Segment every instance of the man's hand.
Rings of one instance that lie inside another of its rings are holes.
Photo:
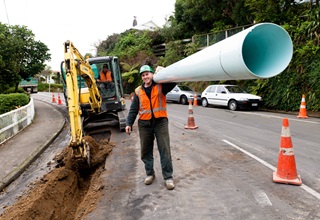
[[[126,133],[130,135],[130,134],[132,130],[131,126],[126,126],[125,129]]]

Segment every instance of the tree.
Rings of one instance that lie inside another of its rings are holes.
[[[45,61],[50,60],[51,56],[48,52],[49,50],[47,46],[43,43],[34,39],[34,35],[31,30],[28,30],[26,26],[21,26],[17,25],[13,26],[10,26],[0,23],[0,37],[1,41],[0,50],[0,87],[3,88],[7,85],[17,87],[21,79],[26,79],[35,75],[41,72],[45,67]]]
[[[106,40],[105,40],[101,42],[97,45],[95,46],[97,50],[97,56],[105,56],[109,54],[114,50],[115,46],[118,41],[120,37],[120,34],[114,34],[112,35],[107,37]]]
[[[152,54],[152,49],[151,51],[152,45],[152,39],[149,35],[150,31],[149,31],[130,30],[123,33],[115,45],[115,46],[111,54],[117,56],[121,59],[128,57],[132,57],[138,55],[136,54],[142,51],[150,55]]]
[[[122,69],[126,72],[121,73],[124,80],[124,84],[125,92],[129,93],[135,89],[140,83],[141,85],[141,78],[139,75],[138,67],[140,66],[140,63],[137,63],[131,66],[130,64],[123,62],[121,62]]]
[[[15,48],[15,41],[14,36],[11,35],[11,32],[9,26],[0,23],[0,78],[0,92],[4,91],[10,87],[15,85],[15,82],[20,81],[20,78],[21,79],[17,73],[18,73],[19,69],[18,65],[16,61],[18,59],[18,55]]]
[[[250,24],[254,22],[254,18],[251,12],[250,11],[249,6],[248,8],[245,4],[246,0],[237,0],[232,10],[231,17],[234,22],[235,22],[236,26],[240,26]]]
[[[83,56],[86,60],[88,58],[92,58],[93,57],[92,53],[87,53]]]
[[[240,25],[244,25],[252,22],[252,17],[250,13],[249,8],[244,5],[244,0],[200,0],[196,1],[192,0],[177,0],[175,6],[175,14],[174,18],[175,19],[171,18],[172,29],[173,28],[178,31],[175,39],[189,38],[196,34],[201,34],[210,32],[212,30],[218,30],[225,29],[236,26]]]
[[[278,24],[283,24],[287,22],[292,20],[295,16],[299,15],[299,12],[300,8],[296,1],[294,0],[245,0],[245,4],[244,5],[249,8],[254,17],[254,21],[257,23],[262,22],[270,22]]]
[[[172,41],[166,44],[166,51],[165,56],[161,58],[158,62],[159,65],[165,67],[170,65],[186,57],[185,54],[185,45],[182,44],[182,41]],[[189,50],[188,52],[190,52]]]
[[[55,82],[58,84],[61,84],[62,82],[61,73],[59,72],[53,72],[53,74],[52,79],[56,81]]]

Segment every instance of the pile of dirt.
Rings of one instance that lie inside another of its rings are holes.
[[[113,145],[104,140],[97,142],[89,136],[85,136],[85,140],[89,143],[91,155],[91,168],[86,170],[80,170],[78,167],[78,162],[72,158],[72,149],[68,147],[59,155],[56,158],[58,164],[56,168],[46,175],[39,181],[34,184],[34,187],[13,205],[6,208],[0,218],[5,220],[14,219],[24,220],[31,219],[35,220],[52,219],[81,219],[87,214],[94,210],[97,201],[104,187],[99,175],[103,172],[105,159],[112,149]]]

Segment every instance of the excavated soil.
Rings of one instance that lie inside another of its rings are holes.
[[[93,210],[94,210],[104,187],[99,175],[103,172],[105,159],[114,146],[106,140],[101,140],[97,143],[91,136],[86,136],[85,139],[89,144],[91,153],[91,166],[89,170],[77,167],[79,163],[72,158],[72,149],[67,147],[61,154],[56,157],[57,167],[37,182],[34,185],[26,194],[13,205],[6,208],[0,218],[2,220],[9,220],[13,219],[26,220],[41,220],[46,219],[51,220],[60,219],[68,220],[81,219]]]

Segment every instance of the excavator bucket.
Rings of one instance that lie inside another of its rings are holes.
[[[89,130],[85,132],[87,136],[91,136],[97,143],[103,143],[101,144],[108,143],[109,143],[110,139],[111,133],[110,129],[103,127],[97,127],[97,128]]]
[[[83,141],[83,143],[79,146],[72,146],[72,155],[73,159],[77,162],[78,169],[81,170],[90,169],[91,165],[91,152],[90,145],[87,141]]]
[[[83,137],[83,145],[75,147],[73,147],[73,157],[76,162],[78,170],[82,172],[90,172],[98,164],[103,163],[104,159],[109,153],[112,149],[112,145],[109,143],[111,134],[110,130],[103,129],[99,128],[101,129],[96,129],[86,133],[86,136]]]

